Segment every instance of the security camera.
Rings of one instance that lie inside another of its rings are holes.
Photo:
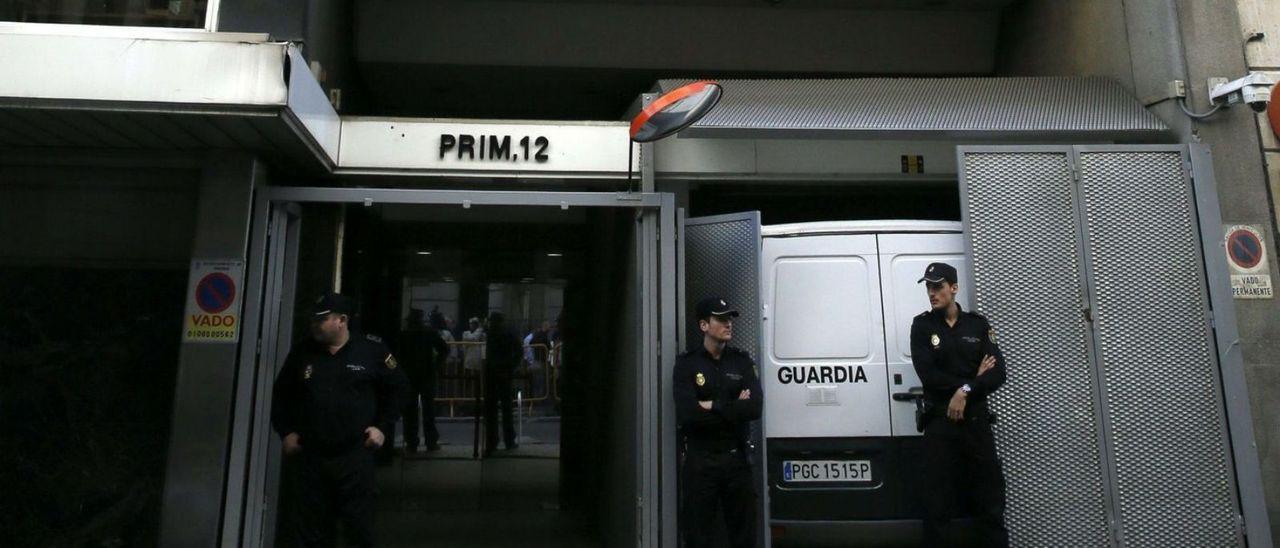
[[[1264,73],[1254,72],[1244,77],[1228,82],[1221,83],[1215,82],[1211,85],[1210,100],[1214,106],[1228,107],[1238,103],[1247,103],[1253,111],[1260,112],[1265,111],[1271,96],[1271,89],[1277,82],[1276,78]]]

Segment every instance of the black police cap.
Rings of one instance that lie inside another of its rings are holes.
[[[923,277],[916,283],[927,282],[936,283],[946,281],[953,284],[957,283],[957,272],[955,268],[946,263],[936,262],[928,265]]]
[[[738,317],[740,312],[731,306],[722,297],[708,297],[699,301],[695,308],[697,319],[702,320],[709,318],[711,316],[721,316]]]
[[[329,293],[320,297],[313,306],[312,312],[315,317],[325,316],[331,313],[352,316],[354,312],[354,303],[349,297],[336,293]]]

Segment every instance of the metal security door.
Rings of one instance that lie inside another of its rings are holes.
[[[974,280],[973,295],[975,310],[987,316],[998,335],[1009,373],[1006,385],[993,396],[990,406],[1001,417],[995,433],[1007,483],[1006,521],[1013,546],[1107,546],[1116,543],[1111,525],[1110,484],[1103,448],[1103,433],[1089,327],[1082,312],[1088,307],[1069,147],[997,147],[980,151],[961,146],[960,167],[962,213],[968,233],[967,244]]]
[[[1077,168],[1096,345],[1105,415],[1110,429],[1108,440],[1114,464],[1120,543],[1129,546],[1239,546],[1243,541],[1238,522],[1239,513],[1213,334],[1197,214],[1185,147],[1109,147],[1076,147],[1074,162]]]
[[[962,208],[974,277],[976,309],[988,315],[999,335],[1009,368],[1009,382],[992,401],[1001,418],[996,434],[1008,481],[1008,523],[1014,545],[1240,546],[1239,505],[1210,311],[1200,223],[1186,148],[1178,146],[1108,146],[1100,147],[959,147]]]
[[[702,334],[696,325],[694,307],[701,298],[714,295],[722,297],[738,308],[742,315],[734,323],[733,346],[748,352],[759,365],[761,342],[761,254],[760,213],[752,212],[687,219],[684,224],[683,252],[684,256],[682,273],[685,314],[684,351],[700,343]],[[763,435],[763,424],[767,417],[763,417],[752,426],[753,470],[760,504],[758,509],[759,523],[758,546],[767,547],[771,545],[766,484],[764,469],[765,441]]]

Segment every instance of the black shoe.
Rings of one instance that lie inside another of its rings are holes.
[[[418,453],[418,445],[406,445],[403,449],[403,453],[406,455],[410,455]]]
[[[518,448],[520,444],[516,443],[512,442],[512,443],[505,444],[506,450],[510,451]]]
[[[439,451],[443,448],[442,447],[439,443],[432,443],[427,445],[427,450],[432,452]]]

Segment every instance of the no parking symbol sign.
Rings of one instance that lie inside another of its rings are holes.
[[[1273,298],[1273,290],[1266,251],[1261,228],[1253,225],[1230,225],[1225,228],[1225,248],[1230,274],[1233,297],[1239,299],[1264,299]]]
[[[244,262],[232,260],[193,260],[191,269],[184,325],[184,342],[209,342],[232,343],[238,342],[240,306]]]

